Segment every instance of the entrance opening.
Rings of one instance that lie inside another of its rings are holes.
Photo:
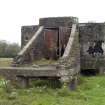
[[[44,34],[45,48],[45,52],[46,50],[45,54],[45,58],[53,60],[57,60],[59,56],[59,33],[57,32],[59,32],[58,28],[47,28],[44,30]],[[58,52],[58,56],[57,54]]]
[[[70,36],[71,29],[67,27],[62,27],[58,28],[56,27],[54,28],[48,28],[44,29],[44,38],[46,51],[45,54],[45,58],[54,60],[58,60],[59,58],[63,56],[64,52]]]
[[[84,69],[86,70],[81,70],[81,75],[88,76],[94,76],[98,74],[99,72],[99,70],[97,69]]]

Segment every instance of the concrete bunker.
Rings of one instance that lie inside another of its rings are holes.
[[[79,75],[80,67],[78,64],[79,64],[80,60],[80,53],[78,31],[78,19],[75,17],[56,17],[52,18],[41,18],[39,21],[39,25],[27,26],[22,26],[21,33],[22,33],[21,40],[21,50],[16,57],[15,59],[14,57],[13,67],[7,68],[0,68],[0,75],[2,75],[6,77],[12,81],[20,81],[21,87],[23,84],[23,87],[28,85],[31,78],[47,79],[52,78],[55,80],[58,79],[56,80],[60,79],[61,84],[62,83],[66,82],[70,87],[70,83],[72,88],[75,88],[76,84],[75,82],[74,84],[74,80],[76,81],[75,77]],[[36,61],[39,61],[43,59],[43,58],[48,60],[48,61],[52,60],[56,61],[51,63],[47,62],[46,64],[44,64],[41,62],[40,61],[37,65]],[[6,71],[7,69],[8,73],[7,75]]]
[[[13,65],[15,67],[7,68],[0,68],[0,75],[4,75],[10,79],[14,80],[18,77],[23,80],[23,81],[26,85],[28,81],[31,78],[43,78],[44,76],[44,79],[52,77],[57,78],[59,77],[63,82],[68,82],[71,89],[74,89],[76,84],[77,84],[77,78],[79,74],[80,73],[88,75],[93,74],[91,75],[95,75],[98,73],[105,73],[104,65],[105,59],[105,23],[78,23],[78,19],[74,17],[55,17],[53,18],[41,18],[39,21],[39,25],[26,26],[22,26],[21,31],[22,36],[21,37],[21,43],[22,43],[21,47],[22,49],[14,60]],[[43,64],[40,61],[39,65],[35,63],[34,67],[32,64],[35,61],[39,61],[43,58],[48,60],[48,61],[52,60],[56,61],[51,64],[52,63]],[[6,71],[7,69],[8,73],[7,75]]]
[[[60,59],[63,55],[67,46],[67,44],[69,40],[71,32],[72,26],[73,23],[77,23],[78,21],[78,19],[74,17],[58,17],[54,18],[41,18],[39,21],[39,25],[31,26],[22,26],[21,32],[22,34],[22,40],[21,38],[23,53],[22,50],[18,57],[16,57],[15,62],[22,64],[26,63],[26,64],[43,59],[50,60],[54,60],[56,61]],[[30,41],[34,35],[34,33],[36,33],[40,27],[41,26],[43,26],[43,28],[38,36],[32,43],[32,45],[29,45],[28,48],[26,48],[27,51],[23,51],[25,50],[25,47]],[[24,53],[23,55],[21,54]],[[21,61],[20,59],[21,57]]]

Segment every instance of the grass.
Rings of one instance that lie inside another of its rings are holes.
[[[35,67],[42,66],[47,65],[45,66],[49,65],[53,65],[57,63],[57,60],[52,60],[50,59],[48,60],[44,58],[43,58],[39,60],[35,60],[27,64],[23,64],[20,66],[25,67]]]
[[[47,65],[54,64],[58,61],[54,60],[50,60],[52,59],[48,60],[43,58],[43,59],[38,60],[34,61],[33,61],[31,65],[37,65],[41,66],[42,65]]]
[[[14,59],[10,58],[0,58],[0,67],[7,67],[11,66],[12,60]]]
[[[98,76],[94,77],[81,77],[81,80],[80,85],[79,85],[77,90],[75,91],[69,91],[66,86],[61,89],[55,89],[39,87],[35,87],[28,89],[13,89],[11,93],[7,93],[3,87],[0,88],[0,105],[105,105],[105,77],[103,76]]]

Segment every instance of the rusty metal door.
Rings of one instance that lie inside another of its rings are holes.
[[[46,52],[46,57],[49,59],[56,59],[57,57],[57,51],[58,45],[57,47],[58,39],[58,34],[59,36],[58,31],[57,29],[45,29],[44,32],[44,37]]]

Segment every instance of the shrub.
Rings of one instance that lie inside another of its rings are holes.
[[[11,93],[12,91],[12,87],[9,80],[8,81],[4,79],[0,79],[0,87],[4,89],[7,93]]]
[[[15,57],[20,50],[20,46],[16,43],[9,43],[5,41],[0,41],[0,57],[5,58],[11,58]]]

